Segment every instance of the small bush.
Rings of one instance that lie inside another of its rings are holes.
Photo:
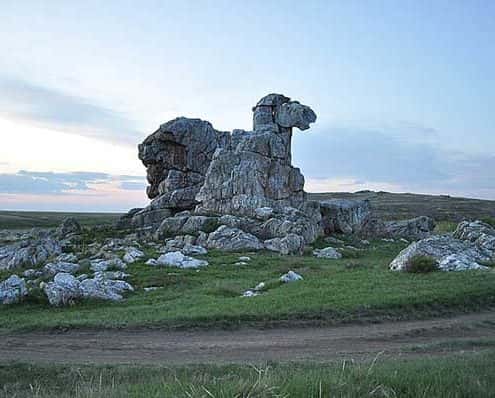
[[[438,269],[438,263],[436,259],[430,256],[421,255],[412,256],[408,261],[406,265],[406,271],[413,273],[427,273],[439,270]]]

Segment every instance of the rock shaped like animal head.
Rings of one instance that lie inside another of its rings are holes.
[[[281,94],[269,94],[260,100],[253,109],[254,115],[254,130],[265,128],[271,124],[276,124],[281,127],[286,128],[298,127],[301,131],[308,129],[310,124],[316,121],[316,114],[309,106],[303,105],[296,101],[291,101],[291,99]]]

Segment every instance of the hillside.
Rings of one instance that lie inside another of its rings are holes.
[[[458,222],[464,219],[479,219],[489,217],[495,217],[495,201],[452,197],[445,195],[426,195],[406,193],[397,193],[366,191],[361,191],[354,193],[337,192],[321,193],[310,193],[309,198],[315,200],[320,200],[332,198],[359,199],[369,199],[375,215],[384,219],[402,219],[425,215],[432,217],[438,221],[449,221]]]

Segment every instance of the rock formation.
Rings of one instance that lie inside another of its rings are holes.
[[[159,239],[187,234],[197,235],[200,231],[211,234],[223,226],[241,230],[261,241],[253,245],[263,249],[263,241],[295,234],[302,236],[304,242],[312,242],[321,233],[319,204],[307,201],[304,189],[304,178],[299,169],[291,165],[291,139],[294,126],[305,131],[316,119],[315,113],[308,107],[279,94],[269,94],[261,99],[253,109],[253,131],[235,130],[231,133],[217,131],[208,122],[197,119],[178,118],[164,124],[139,145],[139,157],[147,169],[148,186],[147,194],[153,200],[145,209],[132,209],[120,222],[120,226],[151,232]],[[281,247],[284,253],[296,245],[299,252],[301,244],[295,245],[292,237],[289,242],[269,242],[270,248]]]
[[[428,256],[433,258],[437,261],[438,269],[445,271],[458,271],[474,269],[490,269],[485,265],[495,263],[495,229],[489,225],[480,221],[469,222],[465,221],[458,225],[456,231],[452,234],[438,235],[426,238],[413,243],[403,250],[399,254],[390,264],[390,269],[396,271],[407,271],[408,262],[415,256]]]

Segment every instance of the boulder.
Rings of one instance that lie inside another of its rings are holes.
[[[170,266],[180,268],[198,268],[203,267],[208,265],[208,262],[205,260],[200,260],[184,255],[179,251],[167,253],[161,256],[157,259],[155,264],[150,265],[166,266]]]
[[[432,234],[435,227],[435,223],[431,217],[423,216],[418,217],[407,220],[389,221],[385,221],[374,219],[369,220],[363,227],[362,232],[363,235],[375,238],[402,239],[415,240],[426,238]]]
[[[44,236],[40,237],[34,237],[7,245],[0,248],[0,270],[5,269],[9,270],[22,267],[34,267],[47,261],[50,257],[59,255],[62,251],[60,243],[56,240],[49,236]]]
[[[0,304],[12,304],[20,302],[28,293],[27,287],[24,279],[21,278],[16,275],[11,275],[10,277],[0,283]]]
[[[58,273],[54,278],[52,282],[44,283],[42,287],[51,305],[56,306],[62,306],[72,304],[82,299],[94,299],[116,301],[123,299],[122,293],[126,292],[131,292],[135,289],[126,281],[110,279],[101,275],[101,274],[94,278],[85,278],[80,280],[70,274],[64,273]]]
[[[102,258],[90,260],[90,269],[95,272],[102,271],[106,271],[110,269],[124,270],[128,267],[124,262],[117,257],[115,257],[108,259],[100,259]]]
[[[61,224],[57,229],[55,234],[61,238],[65,238],[71,235],[80,234],[83,232],[82,228],[78,221],[74,218],[72,217],[68,217],[63,220]]]
[[[127,248],[126,252],[123,257],[123,261],[128,264],[129,264],[133,263],[146,256],[145,255],[144,252],[134,247],[131,247]]]
[[[280,281],[284,283],[288,283],[298,281],[303,279],[303,277],[297,273],[293,271],[290,270],[285,274],[280,277]]]
[[[50,304],[54,306],[61,306],[75,303],[75,301],[81,298],[80,281],[72,275],[68,273],[57,273],[52,281],[41,285],[47,297]]]
[[[283,255],[294,254],[302,254],[304,249],[305,243],[304,238],[298,235],[294,234],[289,234],[282,238],[275,238],[264,241],[264,245],[267,250],[278,252]]]
[[[325,247],[327,248],[320,249],[316,249],[313,251],[313,255],[318,258],[334,259],[338,259],[342,258],[342,254],[338,252],[335,248],[331,247]]]
[[[80,265],[75,263],[58,261],[60,262],[55,262],[46,264],[43,268],[44,273],[48,275],[54,275],[58,273],[66,273],[73,274],[79,270],[80,269]]]
[[[322,218],[322,226],[325,234],[341,233],[348,234],[356,233],[360,232],[364,224],[368,221],[371,216],[371,210],[369,201],[365,200],[333,199],[319,201]]]
[[[390,269],[396,271],[403,271],[407,270],[407,266],[410,259],[417,255],[433,257],[436,260],[440,269],[446,271],[458,271],[476,269],[486,269],[485,263],[495,261],[495,249],[492,238],[495,237],[495,229],[488,225],[479,221],[473,222],[461,222],[453,235],[448,234],[433,236],[413,243],[399,253],[399,255],[390,263]]]
[[[207,246],[210,249],[218,249],[226,251],[242,251],[259,250],[263,249],[263,245],[256,236],[236,228],[231,228],[223,225],[208,235]]]

